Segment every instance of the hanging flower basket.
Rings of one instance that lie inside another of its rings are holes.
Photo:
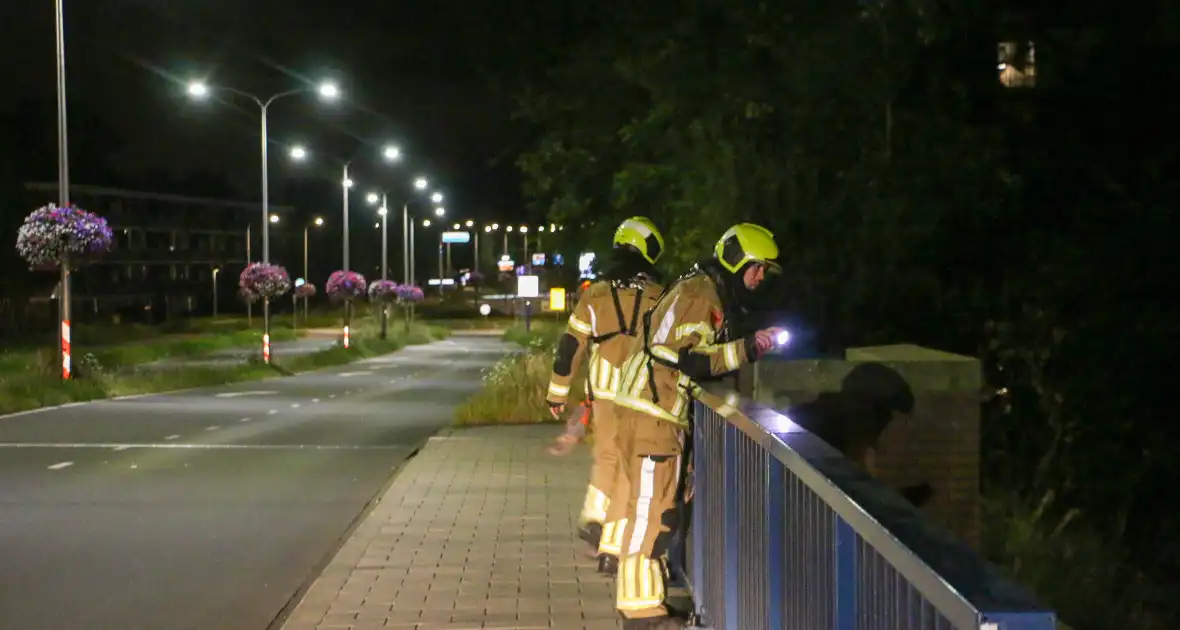
[[[287,272],[282,266],[265,263],[251,263],[241,273],[239,283],[240,288],[257,297],[274,299],[283,295],[291,288],[291,282]]]
[[[419,287],[411,285],[398,285],[395,290],[399,302],[404,303],[412,303],[421,301],[424,297],[424,293]]]
[[[104,218],[71,205],[63,207],[50,204],[36,210],[29,215],[19,229],[16,246],[19,253],[35,269],[56,268],[63,259],[69,258],[73,264],[94,259],[111,249],[113,238],[112,231]]]
[[[326,290],[331,299],[339,301],[349,301],[364,297],[368,285],[363,275],[355,272],[340,270],[332,273],[326,284]]]
[[[394,301],[397,297],[397,293],[398,285],[393,281],[381,279],[373,281],[369,286],[368,291],[368,295],[371,302],[385,304]]]
[[[294,295],[300,298],[309,298],[315,296],[317,292],[317,289],[315,285],[310,283],[305,283],[295,288]]]

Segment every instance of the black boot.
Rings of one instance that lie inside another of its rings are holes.
[[[613,555],[607,554],[598,554],[598,572],[607,575],[613,576],[617,575],[619,566],[619,559]]]
[[[595,549],[599,547],[603,532],[603,526],[599,523],[590,523],[580,529],[577,536],[589,544]]]

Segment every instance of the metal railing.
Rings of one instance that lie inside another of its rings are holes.
[[[914,507],[844,459],[841,454],[774,411],[751,404],[738,411],[734,398],[727,402],[706,393],[694,405],[693,463],[695,471],[695,492],[688,535],[686,575],[700,619],[716,630],[1055,630],[1055,613],[1037,603],[1025,590],[1005,578],[966,545],[927,522]]]

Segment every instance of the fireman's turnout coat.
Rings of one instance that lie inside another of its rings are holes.
[[[552,403],[566,403],[575,370],[585,355],[589,351],[588,393],[593,399],[613,401],[620,377],[620,367],[630,351],[634,337],[641,328],[644,314],[653,307],[665,288],[641,277],[628,284],[607,280],[596,282],[587,287],[568,321],[567,331],[559,341],[546,400]]]
[[[697,273],[681,280],[672,286],[646,318],[644,329],[633,343],[632,351],[622,368],[615,404],[686,428],[691,396],[700,389],[697,380],[729,373],[756,359],[757,351],[753,337],[724,342],[717,340],[725,320],[722,301],[715,280],[706,273]]]

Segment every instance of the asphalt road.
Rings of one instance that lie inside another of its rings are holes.
[[[172,358],[139,365],[139,367],[171,368],[180,366],[227,367],[244,363],[251,357],[261,356],[261,347],[227,347],[198,357]],[[338,338],[334,336],[314,335],[291,340],[272,342],[272,353],[274,357],[292,357],[327,350],[337,345]]]
[[[182,393],[95,403],[0,419],[0,630],[264,630],[337,547],[353,521],[415,447],[451,421],[452,408],[478,387],[480,370],[511,350],[496,338],[459,336],[430,345],[409,347],[391,355],[321,372]]]

